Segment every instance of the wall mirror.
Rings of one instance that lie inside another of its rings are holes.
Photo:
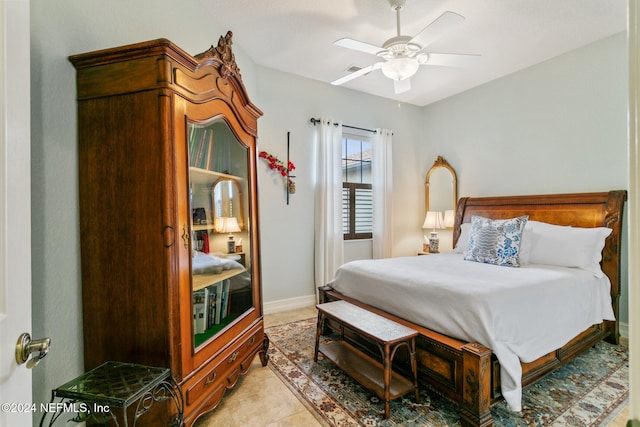
[[[428,211],[438,211],[444,213],[452,210],[455,217],[455,210],[457,202],[457,177],[454,170],[442,156],[438,156],[433,165],[426,174],[425,185],[425,213]]]
[[[221,218],[225,218],[232,217],[236,218],[240,230],[244,230],[243,196],[240,186],[236,180],[232,178],[221,178],[217,180],[212,188],[212,210],[214,218],[214,224]],[[215,231],[220,232],[217,228]]]

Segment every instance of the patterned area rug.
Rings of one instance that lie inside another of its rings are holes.
[[[411,394],[391,402],[391,417],[387,420],[380,419],[385,407],[377,396],[362,387],[320,354],[318,363],[313,362],[316,322],[314,318],[271,327],[266,330],[271,342],[269,351],[271,368],[289,387],[310,410],[322,424],[329,426],[460,426],[457,406],[427,389],[421,388],[420,392],[421,402],[416,404]],[[583,355],[523,391],[523,410],[520,414],[511,412],[503,401],[496,404],[491,409],[495,426],[606,426],[628,404],[628,350],[626,346],[600,343]]]

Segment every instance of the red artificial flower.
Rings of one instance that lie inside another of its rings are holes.
[[[265,151],[259,151],[259,158],[265,159],[269,164],[269,168],[278,170],[283,177],[286,177],[289,173],[295,169],[295,165],[290,161],[287,162],[287,166],[280,160],[276,157],[270,154]]]

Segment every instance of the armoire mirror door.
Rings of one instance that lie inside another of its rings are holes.
[[[245,224],[250,224],[242,207],[249,201],[243,199],[248,192],[248,150],[236,137],[223,118],[219,118],[209,121],[187,121],[187,133],[189,164],[189,201],[191,216],[190,234],[193,325],[193,344],[195,352],[244,313],[253,307],[251,271],[245,254],[251,252],[251,244]]]

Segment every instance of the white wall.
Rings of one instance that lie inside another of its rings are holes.
[[[408,255],[416,251],[420,244],[420,236],[415,234],[424,203],[421,183],[416,178],[420,172],[421,163],[416,156],[416,146],[421,143],[420,128],[421,108],[395,102],[265,68],[259,68],[256,103],[265,113],[259,122],[259,135],[258,148],[269,152],[282,159],[286,158],[286,131],[290,131],[290,158],[296,165],[296,194],[290,196],[290,205],[286,204],[282,177],[269,173],[266,163],[259,164],[259,198],[262,252],[263,289],[265,302],[314,294],[314,245],[313,145],[314,126],[308,122],[310,118],[324,116],[347,124],[370,129],[387,128],[394,130],[393,149],[394,186],[402,190],[395,193],[394,255]],[[353,258],[362,256],[361,241],[349,252]]]
[[[637,260],[640,256],[640,119],[640,51],[640,2],[636,0],[628,0],[628,24],[629,96],[629,199],[628,205],[629,219],[629,259]],[[626,425],[638,427],[640,423],[640,375],[638,375],[640,363],[640,267],[637,262],[629,264],[629,355],[629,408],[629,420]]]
[[[627,175],[626,155],[627,127],[627,60],[625,34],[622,33],[429,106],[424,110],[425,154],[434,150],[445,157],[459,173],[459,195],[535,194],[541,192],[556,192],[603,191],[611,189],[625,188]]]
[[[627,117],[628,83],[626,35],[621,33],[424,108],[424,124],[425,144],[419,147],[418,157],[425,160],[423,175],[428,169],[427,160],[443,154],[458,174],[459,197],[501,195],[563,193],[626,189],[628,176],[627,145]],[[622,268],[622,293],[620,305],[621,321],[628,322],[627,254],[627,240],[623,237]]]

